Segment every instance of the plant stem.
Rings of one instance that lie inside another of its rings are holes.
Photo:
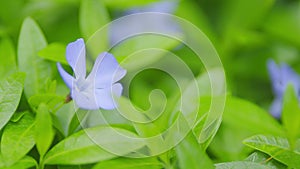
[[[159,156],[159,157],[162,161],[164,164],[165,169],[174,169],[171,163],[170,162],[169,158],[168,157],[168,153],[165,153]]]
[[[41,155],[39,161],[38,169],[44,169],[44,165],[43,158]]]

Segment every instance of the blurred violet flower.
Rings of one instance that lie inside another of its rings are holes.
[[[142,7],[138,7],[132,8],[126,11],[125,14],[126,15],[138,13],[149,12],[170,13],[168,14],[170,14],[174,12],[178,4],[178,2],[176,1],[161,1],[159,2],[151,3],[148,5]]]
[[[144,14],[149,13],[149,15],[143,15],[130,18],[116,22],[112,22],[109,33],[110,39],[110,45],[114,45],[118,43],[128,36],[126,35],[137,34],[140,32],[151,32],[156,31],[161,33],[172,34],[177,34],[181,32],[179,25],[174,21],[169,18],[171,17],[167,17],[163,14],[173,14],[176,9],[179,3],[175,0],[173,1],[163,1],[152,3],[148,5],[129,9],[121,13],[118,17],[134,14]],[[150,13],[157,13],[157,15],[153,15]],[[158,15],[160,13],[163,15]]]
[[[267,64],[269,73],[272,83],[272,87],[275,98],[270,108],[270,112],[274,117],[279,118],[280,118],[282,109],[283,99],[284,94],[287,87],[289,83],[293,84],[295,90],[298,97],[300,97],[300,76],[290,67],[286,64],[283,63],[278,66],[273,60],[269,60]]]
[[[118,63],[112,54],[105,52],[100,54],[96,60],[92,70],[86,78],[86,54],[84,41],[83,39],[79,39],[74,42],[69,43],[66,49],[66,57],[67,61],[71,67],[76,77],[74,77],[67,73],[62,67],[60,63],[57,63],[58,70],[62,78],[71,92],[70,93],[71,98],[75,101],[76,105],[80,108],[89,110],[93,110],[101,108],[106,109],[112,109],[116,108],[116,104],[114,101],[114,97],[120,97],[122,92],[123,86],[119,83],[115,83],[125,76],[126,70],[120,67]]]

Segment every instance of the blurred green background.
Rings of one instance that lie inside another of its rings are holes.
[[[220,56],[226,71],[229,92],[237,96],[248,99],[266,108],[268,107],[272,99],[271,89],[266,67],[266,59],[273,58],[278,62],[285,62],[289,64],[298,71],[300,71],[299,63],[300,49],[300,0],[253,0],[249,1],[241,0],[182,0],[180,1],[174,1],[175,7],[173,14],[186,19],[205,32],[214,44]],[[81,1],[77,0],[22,0],[10,1],[0,0],[0,39],[6,37],[10,37],[16,47],[17,45],[17,40],[22,21],[25,17],[30,16],[38,22],[46,37],[49,43],[56,42],[66,44],[78,38],[83,36],[83,29],[79,22],[80,18],[79,14]],[[102,24],[103,25],[110,20],[116,19],[123,12],[129,9],[143,7],[153,3],[162,2],[153,0],[142,1],[132,0],[103,0],[104,9],[101,9],[103,16],[107,18]]]

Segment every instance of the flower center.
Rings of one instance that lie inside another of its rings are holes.
[[[87,80],[83,78],[80,78],[76,80],[75,83],[75,90],[79,91],[80,92],[87,92],[92,89],[92,87],[93,83],[89,81],[87,81]]]

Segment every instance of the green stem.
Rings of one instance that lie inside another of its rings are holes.
[[[41,155],[39,161],[38,169],[44,169],[44,165],[43,158]]]
[[[159,156],[159,157],[162,161],[164,164],[164,168],[167,169],[174,169],[171,163],[170,162],[168,155],[168,153],[165,153]]]

